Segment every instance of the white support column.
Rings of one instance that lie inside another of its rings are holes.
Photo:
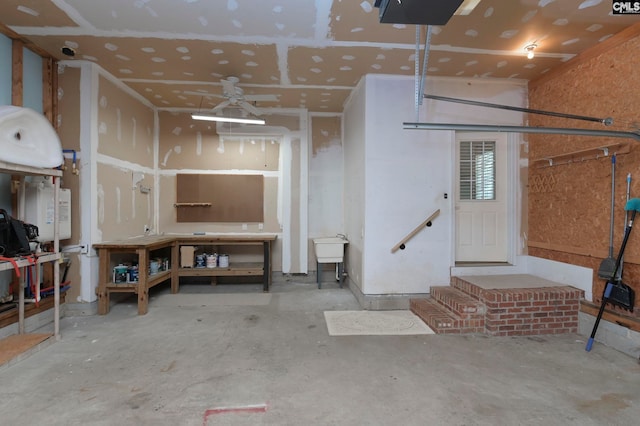
[[[279,169],[280,173],[280,180],[282,213],[281,217],[282,235],[282,273],[290,273],[292,268],[291,227],[291,188],[292,184],[291,177],[291,164],[292,158],[291,137],[288,135],[284,135],[281,142],[280,151],[280,165]]]
[[[98,89],[99,79],[97,67],[90,63],[83,63],[81,67],[80,88],[80,160],[82,177],[80,181],[80,214],[81,242],[89,246],[88,254],[80,256],[80,271],[81,281],[80,296],[81,302],[94,302],[97,298],[95,292],[98,275],[98,258],[91,248],[93,244],[102,240],[98,230],[97,174],[97,164],[96,160],[98,143]]]

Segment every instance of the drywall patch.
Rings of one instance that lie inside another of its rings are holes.
[[[21,5],[17,7],[18,12],[19,11],[36,17],[40,15],[41,14],[37,11],[33,9]]]
[[[533,10],[526,13],[521,20],[524,23],[526,23],[532,19],[537,15],[537,10]]]
[[[238,9],[239,7],[237,0],[227,0],[227,10],[232,11],[234,11]]]
[[[134,149],[136,146],[136,142],[137,126],[137,122],[135,117],[132,117],[132,125],[133,129],[132,140],[132,145]]]
[[[587,8],[596,6],[602,2],[602,0],[587,0],[583,2],[578,6],[578,9],[585,9]]]
[[[120,108],[116,108],[116,135],[118,142],[122,141],[122,135],[121,116],[121,112]]]
[[[199,130],[196,134],[196,153],[199,157],[202,153],[202,134]]]
[[[131,192],[132,194],[131,200],[132,200],[131,206],[132,210],[131,213],[132,219],[135,219],[136,215],[136,188],[133,188]]]
[[[116,197],[116,223],[119,224],[121,223],[121,192],[119,187],[115,187]]]
[[[105,211],[104,202],[105,196],[104,189],[102,184],[98,184],[97,186],[97,190],[98,212],[98,221],[100,225],[104,225]]]
[[[174,152],[177,154],[181,153],[181,146],[175,146],[174,148],[169,150],[165,155],[161,164],[164,166],[166,166],[168,160],[173,151]]]

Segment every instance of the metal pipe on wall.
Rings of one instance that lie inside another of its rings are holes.
[[[436,130],[451,130],[468,131],[491,132],[537,133],[538,134],[556,134],[569,135],[592,136],[624,138],[631,138],[640,141],[640,133],[633,132],[613,131],[572,128],[535,127],[519,126],[491,125],[462,124],[448,123],[435,123],[403,122],[403,129]]]

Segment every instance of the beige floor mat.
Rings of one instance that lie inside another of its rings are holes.
[[[396,311],[368,311],[325,311],[324,314],[329,334],[333,336],[356,335],[401,335],[434,334],[434,332],[418,317],[410,311],[406,310]]]

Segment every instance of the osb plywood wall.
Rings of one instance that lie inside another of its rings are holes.
[[[600,302],[605,281],[598,278],[597,272],[603,259],[608,256],[610,223],[612,164],[611,157],[602,155],[602,151],[577,155],[569,162],[564,158],[557,158],[555,163],[565,163],[551,166],[547,162],[536,159],[612,144],[625,144],[610,151],[630,151],[616,156],[615,185],[614,256],[618,254],[624,232],[627,174],[631,173],[630,197],[640,197],[640,148],[637,141],[629,139],[555,135],[530,135],[529,140],[529,229],[528,250],[531,255],[587,267],[594,269],[593,286],[594,301]],[[610,117],[614,118],[614,126],[606,128],[603,124],[530,114],[529,124],[535,126],[589,128],[607,130],[637,131],[640,120],[640,77],[637,72],[637,53],[640,49],[640,36],[636,35],[630,39],[612,40],[595,54],[568,64],[563,71],[531,83],[529,95],[530,108],[602,118]],[[625,253],[623,281],[633,287],[636,293],[636,304],[640,303],[640,231],[632,231]],[[594,158],[594,154],[600,152],[599,158]]]

